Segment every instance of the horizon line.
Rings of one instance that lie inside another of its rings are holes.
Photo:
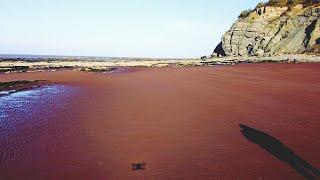
[[[46,54],[23,54],[25,53],[19,54],[4,54],[0,53],[0,58],[22,58],[24,57],[18,57],[20,56],[34,56],[35,59],[37,55],[38,56],[42,56],[50,58],[51,57],[56,57],[69,58],[67,57],[76,58],[108,58],[113,59],[111,58],[116,58],[121,59],[119,58],[128,59],[197,59],[201,57],[197,57],[160,57],[147,57],[139,56],[141,57],[135,56],[111,56],[93,55],[70,55]],[[34,57],[29,57],[29,58],[33,58]],[[9,57],[10,56],[12,56],[14,57]],[[17,56],[17,57],[15,57],[13,56]],[[4,56],[9,56],[6,57]]]

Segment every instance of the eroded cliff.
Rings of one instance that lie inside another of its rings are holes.
[[[242,12],[237,21],[233,25],[229,31],[225,33],[220,44],[217,46],[212,55],[213,57],[220,56],[271,56],[285,54],[315,54],[320,53],[320,6],[317,0],[307,4],[303,2],[293,3],[292,1],[288,1],[279,3],[281,1],[271,1],[264,4],[260,3],[254,10]]]

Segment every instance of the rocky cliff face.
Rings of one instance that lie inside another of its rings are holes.
[[[214,51],[213,56],[270,56],[284,54],[296,54],[309,53],[314,54],[320,52],[320,6],[318,3],[306,6],[302,4],[297,4],[293,6],[281,6],[259,5],[254,11],[244,12],[240,15],[238,20],[234,23],[230,30],[224,35],[221,42]]]

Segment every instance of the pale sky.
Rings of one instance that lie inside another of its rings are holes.
[[[23,54],[46,55],[106,56],[129,57],[173,57],[177,58],[190,57],[198,57],[211,54],[214,48],[219,42],[222,36],[231,26],[242,10],[253,8],[260,0],[0,0],[0,54]]]

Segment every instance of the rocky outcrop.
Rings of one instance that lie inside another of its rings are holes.
[[[229,31],[225,33],[220,44],[216,48],[212,56],[214,57],[221,56],[257,56],[262,57],[279,55],[284,54],[302,54],[306,53],[314,54],[320,52],[320,7],[318,3],[306,6],[303,4],[296,4],[293,6],[273,6],[266,4],[257,6],[253,11],[244,11],[233,25]]]

